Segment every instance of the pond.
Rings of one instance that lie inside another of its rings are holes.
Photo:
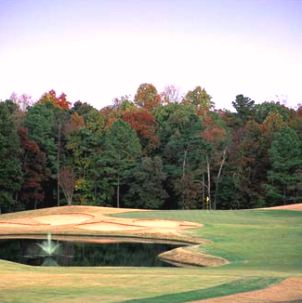
[[[0,259],[6,260],[29,265],[42,266],[133,266],[138,267],[142,266],[149,267],[163,267],[174,266],[161,260],[157,257],[161,253],[184,245],[179,244],[145,243],[119,242],[121,243],[92,243],[72,241],[41,240],[25,239],[11,239],[7,240],[0,240]]]

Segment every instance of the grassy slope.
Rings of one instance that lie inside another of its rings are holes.
[[[236,270],[268,272],[278,272],[290,275],[302,273],[302,212],[277,210],[273,211],[262,211],[258,210],[242,211],[220,211],[210,212],[195,210],[187,211],[165,211],[146,213],[131,213],[125,214],[122,216],[141,217],[150,217],[157,218],[189,220],[196,222],[203,223],[205,227],[191,231],[191,233],[200,237],[212,240],[212,243],[199,248],[203,251],[222,257],[226,258],[231,261],[231,264],[219,268],[219,271]]]
[[[230,275],[241,278],[242,286],[235,288],[239,291],[243,291],[245,282],[254,277],[264,278],[265,277],[273,279],[279,277],[281,278],[293,275],[302,275],[302,212],[278,210],[271,211],[265,210],[225,211],[219,211],[211,212],[196,210],[187,211],[164,211],[148,213],[131,213],[125,214],[122,216],[139,217],[146,217],[172,219],[187,220],[203,223],[204,227],[197,230],[192,230],[191,234],[212,240],[212,243],[198,248],[202,251],[211,254],[226,258],[232,262],[230,264],[217,268],[205,268],[201,270],[203,275],[208,276],[211,280],[211,274],[224,275]],[[150,298],[150,302],[169,302],[169,300],[174,302],[173,297],[166,297],[166,301],[161,298],[156,297]],[[234,283],[232,282],[228,286],[222,287],[224,294],[228,292]],[[201,298],[207,298],[208,293],[200,292]],[[187,294],[188,301],[190,297],[190,293]],[[144,300],[136,302],[149,302]],[[215,292],[214,288],[211,292]],[[247,283],[251,286],[250,282]]]
[[[236,277],[231,276],[213,275],[210,277],[201,275],[199,269],[177,269],[171,270],[159,268],[59,268],[37,268],[8,263],[0,260],[0,302],[58,302],[120,302],[137,298],[159,296],[161,295],[213,287],[233,281]]]
[[[137,300],[132,302],[183,302],[245,290],[257,288],[271,282],[276,282],[276,279],[294,275],[302,275],[302,212],[280,211],[223,211],[209,212],[197,210],[190,211],[170,211],[131,213],[121,215],[129,217],[144,217],[187,220],[206,224],[203,228],[189,231],[191,233],[214,241],[199,249],[229,259],[232,263],[223,267],[194,269],[186,268],[165,269],[155,268],[35,268],[0,261],[0,302],[36,302],[43,297],[43,302],[117,302]]]

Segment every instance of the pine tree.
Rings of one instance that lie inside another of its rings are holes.
[[[0,213],[9,211],[14,210],[17,206],[17,194],[20,189],[22,181],[22,176],[20,156],[20,144],[19,139],[11,110],[11,101],[0,102]]]
[[[155,209],[162,208],[167,197],[167,194],[163,187],[163,183],[166,178],[166,174],[163,172],[162,161],[160,157],[157,156],[153,158],[148,157],[144,157],[141,161],[136,167],[129,171],[127,178],[130,188],[128,192],[125,197],[125,204],[127,207],[138,208],[148,208]]]
[[[275,134],[269,153],[271,164],[271,170],[268,171],[268,180],[269,182],[266,187],[267,196],[269,204],[273,205],[282,203],[284,204],[298,202],[302,197],[302,144],[300,139],[295,131],[289,127],[285,127]]]
[[[118,120],[112,124],[112,126],[105,135],[104,140],[104,152],[100,155],[99,164],[101,168],[103,176],[102,177],[107,179],[109,183],[113,185],[116,189],[116,203],[117,207],[120,207],[121,197],[121,187],[124,183],[125,176],[130,169],[136,165],[138,159],[141,154],[141,147],[138,136],[128,123]]]

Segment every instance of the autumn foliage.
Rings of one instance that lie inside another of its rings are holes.
[[[133,129],[137,132],[138,136],[148,141],[148,145],[155,147],[158,143],[159,142],[158,138],[156,134],[156,122],[154,116],[148,111],[144,109],[134,109],[136,110],[131,110],[125,111],[122,115],[122,119],[126,122],[130,124]]]
[[[23,176],[24,179],[21,192],[21,198],[28,204],[35,209],[41,201],[43,201],[44,197],[43,182],[47,179],[48,171],[46,167],[46,155],[41,150],[37,143],[29,138],[28,131],[26,128],[20,127],[18,133],[20,138],[20,142],[22,150]]]
[[[152,84],[145,83],[140,85],[134,98],[134,100],[135,104],[142,108],[143,108],[150,111],[156,107],[160,104],[161,98],[156,89]]]
[[[70,107],[71,103],[66,99],[66,95],[63,93],[59,96],[57,98],[56,93],[54,90],[50,90],[50,91],[44,94],[41,98],[39,102],[42,103],[51,103],[53,106],[63,110],[67,110],[71,108]]]
[[[47,92],[35,103],[28,102],[29,99],[13,95],[12,99],[0,103],[0,211],[6,212],[15,210],[69,204],[89,204],[93,205],[150,208],[194,208],[225,209],[250,208],[302,201],[302,108],[300,104],[296,110],[274,101],[259,103],[241,94],[234,98],[232,111],[215,109],[212,98],[200,85],[181,96],[174,86],[166,87],[163,92],[158,92],[155,86],[149,83],[143,83],[138,88],[134,97],[126,96],[114,99],[111,105],[97,109],[85,102],[77,101],[72,107],[65,94],[57,95],[53,89]]]

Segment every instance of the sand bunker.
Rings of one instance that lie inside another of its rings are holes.
[[[53,225],[62,225],[75,224],[79,224],[89,220],[94,217],[92,215],[84,214],[63,214],[61,215],[52,215],[36,217],[35,216],[34,220],[40,222],[38,223]]]
[[[189,222],[181,221],[163,220],[151,219],[147,219],[145,220],[136,220],[133,222],[137,225],[144,227],[158,228],[171,229],[185,228],[194,227],[199,227],[202,225]]]
[[[120,223],[112,221],[103,221],[95,223],[91,223],[83,224],[76,226],[78,228],[87,230],[104,231],[110,231],[137,230],[141,230],[147,227],[149,231],[162,231],[177,230],[182,228],[197,227],[201,225],[192,223],[180,221],[164,220],[148,219],[144,220],[143,218],[138,220],[125,220],[125,222],[120,222]]]
[[[278,206],[267,208],[264,209],[272,209],[272,210],[276,209],[285,210],[289,210],[302,211],[302,203],[297,203],[299,204],[293,204]]]
[[[36,225],[32,224],[28,224],[16,223],[7,222],[1,223],[0,221],[0,228],[4,227],[5,228],[21,228],[19,227],[25,228],[27,227],[31,228]]]
[[[76,228],[88,230],[103,231],[115,231],[132,230],[136,230],[140,228],[138,226],[134,226],[122,224],[114,223],[102,222],[97,223],[84,224],[77,226],[78,227]]]
[[[8,230],[19,235],[23,234],[27,234],[31,232],[45,231],[54,233],[57,235],[65,233],[73,233],[88,234],[93,233],[94,235],[99,234],[99,235],[111,233],[124,235],[126,233],[144,237],[147,235],[155,238],[158,237],[187,237],[181,235],[181,231],[188,228],[201,227],[201,224],[184,221],[157,219],[145,218],[147,219],[117,218],[108,216],[109,214],[130,211],[125,209],[116,209],[99,207],[79,206],[65,206],[49,209],[37,210],[35,216],[32,212],[27,218],[26,214],[20,218],[11,218],[1,221],[0,219],[0,234],[6,234]]]
[[[248,292],[217,298],[205,300],[195,301],[195,303],[235,303],[269,303],[267,302],[273,303],[288,302],[292,301],[301,302],[302,296],[302,277],[292,277],[294,278],[289,278],[282,282],[262,290]]]

